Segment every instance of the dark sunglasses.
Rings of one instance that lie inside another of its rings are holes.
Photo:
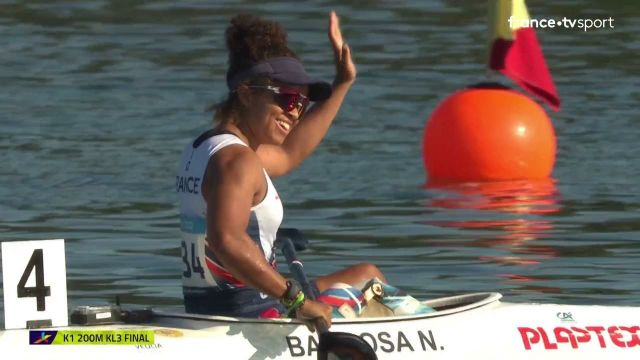
[[[274,100],[278,106],[287,112],[291,112],[292,110],[297,109],[298,117],[302,117],[308,106],[310,101],[308,97],[298,92],[284,88],[272,86],[247,86],[250,88],[255,88],[264,89],[272,92]]]

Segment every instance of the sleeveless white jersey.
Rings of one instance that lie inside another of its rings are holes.
[[[237,137],[229,133],[219,133],[209,130],[196,139],[193,143],[186,146],[178,170],[176,178],[176,190],[178,194],[181,220],[183,274],[182,279],[185,293],[197,293],[208,288],[217,287],[224,289],[231,289],[245,286],[239,280],[235,278],[226,270],[206,243],[206,203],[202,195],[201,186],[210,157],[224,147],[236,144],[248,146]],[[265,170],[264,172],[267,185],[266,197],[258,204],[252,207],[246,232],[256,242],[264,254],[266,260],[275,267],[275,255],[273,249],[277,231],[281,223],[283,215],[283,209],[281,201],[275,188]]]

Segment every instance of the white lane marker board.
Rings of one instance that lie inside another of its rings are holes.
[[[68,322],[65,252],[65,246],[63,238],[53,240],[19,241],[1,242],[5,324],[5,329],[16,329],[67,326]]]

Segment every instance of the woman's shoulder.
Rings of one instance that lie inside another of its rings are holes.
[[[209,170],[215,171],[219,176],[227,174],[234,175],[262,175],[262,164],[260,159],[256,153],[250,148],[240,143],[227,145],[215,153],[209,160]]]
[[[190,143],[188,147],[192,149],[198,149],[200,148],[208,150],[206,151],[211,151],[211,149],[222,148],[229,145],[234,144],[238,144],[247,145],[237,135],[229,131],[217,129],[213,128],[215,129],[210,129],[203,132]]]

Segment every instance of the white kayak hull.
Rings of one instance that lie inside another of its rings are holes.
[[[640,307],[629,307],[539,304],[522,304],[502,302],[498,293],[480,293],[433,300],[424,302],[439,311],[427,315],[349,320],[336,320],[330,330],[358,334],[374,348],[379,359],[604,359],[640,359]],[[18,354],[21,359],[163,359],[175,360],[186,355],[215,359],[311,359],[317,356],[317,337],[297,321],[288,319],[266,320],[241,319],[173,313],[155,313],[155,319],[144,325],[124,324],[59,328],[55,330],[102,330],[145,329],[154,331],[156,345],[29,345],[29,330],[0,330],[0,351],[4,354]]]

